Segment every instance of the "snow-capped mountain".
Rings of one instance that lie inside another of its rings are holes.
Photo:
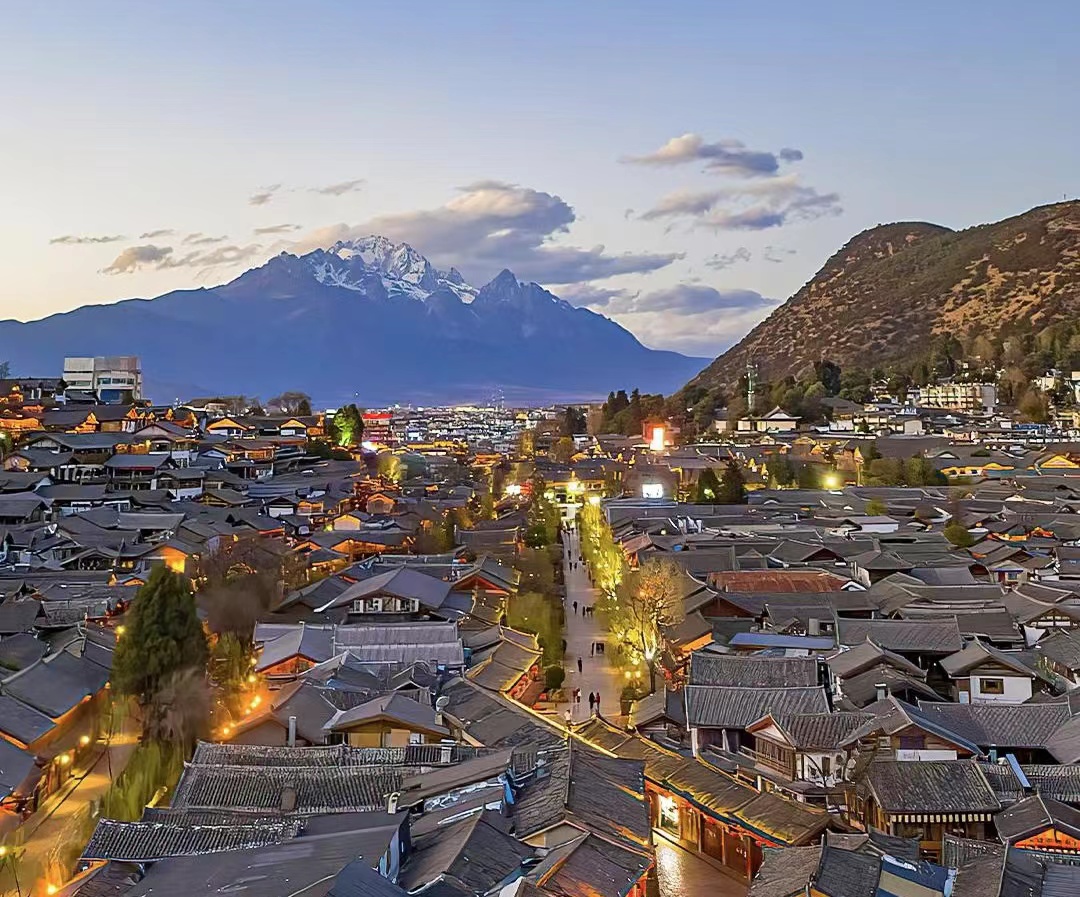
[[[320,404],[476,401],[499,389],[512,401],[581,400],[605,395],[614,388],[673,391],[704,366],[704,360],[648,349],[618,324],[589,310],[572,306],[535,283],[523,283],[507,269],[479,289],[467,283],[457,270],[440,271],[410,245],[374,236],[340,243],[302,255],[282,254],[222,285],[84,308],[32,322],[0,321],[0,355],[17,375],[50,376],[65,356],[124,354],[141,355],[147,392],[159,401],[220,393],[268,396],[291,388],[306,391]]]
[[[309,261],[318,281],[324,284],[359,291],[367,291],[372,276],[379,276],[388,295],[401,295],[423,300],[441,287],[453,293],[464,302],[471,302],[478,290],[466,283],[460,273],[453,269],[448,272],[440,272],[424,257],[407,243],[396,243],[384,237],[375,235],[351,241],[339,241],[325,251],[317,250],[303,257]]]

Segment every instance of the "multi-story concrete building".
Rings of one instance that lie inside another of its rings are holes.
[[[978,413],[988,413],[994,410],[997,401],[996,388],[993,384],[957,382],[923,386],[918,393],[917,404],[924,407]]]
[[[138,356],[102,356],[96,357],[65,357],[63,378],[69,390],[92,392],[100,403],[120,404],[142,400],[143,395],[141,366]]]

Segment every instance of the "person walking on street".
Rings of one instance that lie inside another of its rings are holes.
[[[590,692],[588,697],[589,703],[590,714],[592,714],[596,703],[596,697],[593,692]]]
[[[583,661],[581,655],[577,659],[577,664],[578,672],[580,675],[583,671]]]
[[[595,696],[595,700],[596,710],[597,715],[600,715],[600,702],[601,696],[598,691]]]
[[[573,604],[573,612],[575,616],[577,615],[578,607],[578,601],[574,599]]]

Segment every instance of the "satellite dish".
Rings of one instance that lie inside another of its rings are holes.
[[[438,698],[435,703],[435,710],[438,712],[443,712],[450,703],[448,696],[444,695]]]

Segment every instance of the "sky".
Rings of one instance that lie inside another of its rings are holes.
[[[328,3],[61,0],[6,8],[0,48],[0,317],[30,321],[75,307],[223,283],[281,251],[301,252],[343,237],[377,233],[409,242],[441,267],[455,266],[478,285],[504,268],[621,323],[648,345],[709,357],[727,348],[810,278],[852,235],[880,223],[919,219],[962,229],[1076,195],[1080,146],[1080,68],[1074,60],[1080,5],[1073,0],[881,3],[777,0],[767,4],[588,0]]]

